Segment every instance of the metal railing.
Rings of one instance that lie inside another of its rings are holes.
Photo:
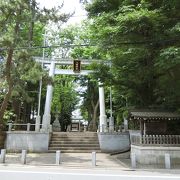
[[[136,145],[180,145],[180,135],[131,135],[131,144]]]

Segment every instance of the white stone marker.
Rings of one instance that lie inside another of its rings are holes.
[[[6,149],[1,149],[0,163],[5,163]]]
[[[171,169],[171,165],[170,154],[165,154],[165,168],[167,169]]]
[[[135,153],[131,153],[131,166],[132,168],[136,168],[136,157]]]
[[[94,166],[95,168],[96,164],[96,152],[92,152],[92,166]]]
[[[26,164],[26,160],[27,150],[22,150],[21,158],[21,162],[22,164]]]
[[[59,150],[57,151],[56,152],[56,165],[59,165],[61,162],[61,151]]]

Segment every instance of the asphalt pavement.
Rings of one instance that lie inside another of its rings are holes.
[[[92,154],[90,153],[61,153],[61,162],[59,166],[67,167],[84,168],[92,168]],[[109,154],[101,153],[97,153],[96,156],[96,168],[100,168],[104,169],[108,168],[113,169],[124,169],[129,168],[129,164],[123,162],[118,159],[114,156],[110,156]],[[56,154],[54,153],[28,153],[27,156],[26,165],[45,166],[56,166]],[[5,164],[13,164],[20,165],[21,163],[21,153],[7,153],[6,156]]]
[[[0,180],[37,180],[55,180],[59,179],[64,180],[74,180],[78,179],[79,180],[83,179],[90,180],[102,180],[112,180],[110,179],[117,180],[137,180],[169,180],[176,179],[180,180],[180,169],[174,169],[154,168],[146,168],[146,166],[140,168],[132,169],[130,164],[130,160],[128,156],[118,157],[120,156],[110,156],[109,154],[99,153],[96,154],[96,166],[92,165],[92,153],[61,153],[61,163],[58,165],[56,165],[56,153],[27,153],[27,160],[25,166],[21,162],[21,153],[6,153],[6,159],[5,163],[0,163]]]
[[[121,155],[116,155],[112,156],[108,154],[102,153],[96,153],[96,168],[103,169],[131,169],[131,163],[130,158],[128,153]],[[61,162],[60,166],[71,168],[92,168],[92,154],[90,153],[61,153]],[[54,153],[28,153],[27,156],[26,165],[45,166],[56,166],[56,154]],[[21,165],[21,153],[7,153],[6,156],[5,164],[12,164]],[[164,164],[148,165],[143,165],[137,164],[136,170],[137,169],[144,169],[148,170],[165,169]],[[180,164],[173,164],[172,162],[171,168],[176,170],[180,169]]]

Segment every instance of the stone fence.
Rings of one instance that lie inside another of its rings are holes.
[[[146,146],[159,145],[164,146],[168,145],[169,147],[169,145],[174,146],[180,146],[180,135],[131,135],[131,144],[134,145],[141,145]]]
[[[22,124],[8,123],[8,132],[13,131],[34,131],[39,132],[42,127],[42,124],[30,124],[32,123]],[[50,125],[49,130],[50,128],[50,132],[52,132],[52,125]]]

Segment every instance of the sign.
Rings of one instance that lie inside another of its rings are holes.
[[[73,63],[73,71],[79,73],[81,70],[81,61],[79,60],[74,60]]]

